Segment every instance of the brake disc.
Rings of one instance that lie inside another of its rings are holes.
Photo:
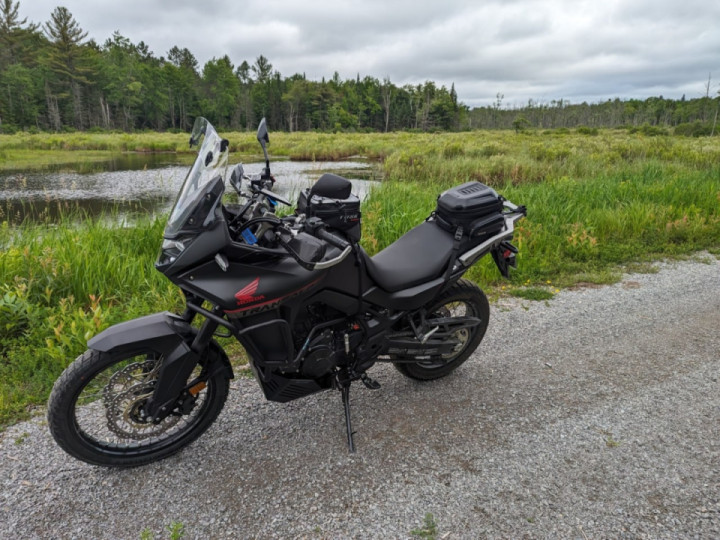
[[[133,363],[118,371],[112,376],[103,390],[103,399],[108,429],[118,437],[135,440],[141,440],[153,437],[163,433],[179,422],[180,416],[170,415],[157,425],[146,419],[144,412],[144,405],[153,392],[159,366],[159,362],[155,360],[146,361]]]

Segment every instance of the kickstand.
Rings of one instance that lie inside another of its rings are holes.
[[[349,395],[350,389],[350,382],[342,385],[341,389],[342,399],[343,402],[346,420],[347,435],[349,451],[351,453],[355,453],[355,448],[353,438],[354,433],[352,430]]]

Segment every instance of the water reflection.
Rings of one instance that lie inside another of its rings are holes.
[[[64,215],[80,215],[95,216],[110,213],[117,217],[154,214],[170,210],[189,167],[174,165],[150,168],[157,156],[153,156],[150,161],[114,161],[110,169],[90,173],[46,171],[40,172],[0,174],[0,220],[16,224],[29,220],[55,222]],[[275,191],[292,201],[296,200],[300,191],[309,186],[324,172],[333,172],[347,177],[353,183],[353,192],[362,198],[366,196],[372,185],[376,184],[377,170],[365,162],[354,161],[336,162],[305,162],[280,161],[271,163],[272,172],[277,180]],[[244,164],[247,174],[259,173],[264,166],[262,162]],[[130,168],[115,170],[121,166]]]

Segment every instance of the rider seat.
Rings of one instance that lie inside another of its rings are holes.
[[[447,268],[453,249],[454,235],[443,230],[433,222],[425,222],[412,229],[392,244],[371,258],[362,250],[369,275],[382,289],[388,292],[394,292],[409,288],[434,279],[440,276]]]

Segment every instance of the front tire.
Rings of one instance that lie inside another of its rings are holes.
[[[147,421],[143,416],[143,403],[152,393],[162,358],[152,351],[136,351],[132,353],[118,354],[88,350],[71,364],[55,383],[48,404],[48,418],[50,430],[58,445],[75,458],[91,464],[112,467],[130,467],[142,465],[165,458],[177,452],[200,436],[215,420],[223,407],[229,391],[229,379],[221,370],[203,381],[206,386],[198,391],[192,406],[182,411],[177,410],[157,424]],[[226,361],[225,353],[214,341],[188,381],[203,380],[202,366],[214,364],[215,359]]]
[[[459,344],[455,351],[446,355],[425,359],[420,359],[415,363],[394,363],[395,368],[404,375],[410,378],[418,380],[432,380],[444,377],[464,363],[479,345],[485,334],[489,319],[489,304],[486,296],[478,286],[467,280],[461,279],[429,304],[426,309],[429,317],[435,316],[446,317],[450,316],[465,317],[474,317],[480,319],[480,323],[475,327],[458,330],[456,334]]]

